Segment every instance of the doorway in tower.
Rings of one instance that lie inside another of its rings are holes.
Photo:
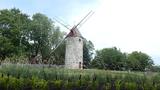
[[[79,69],[81,69],[81,62],[79,62]]]

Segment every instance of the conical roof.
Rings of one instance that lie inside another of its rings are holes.
[[[66,36],[69,37],[82,37],[81,33],[79,31],[76,27],[73,27],[70,31],[68,35]]]

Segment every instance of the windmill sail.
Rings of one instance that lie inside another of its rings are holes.
[[[53,19],[60,24],[66,28],[70,30],[70,29],[71,28],[67,27],[71,25],[64,24],[64,22],[60,19],[59,19],[56,17],[53,18]]]
[[[86,22],[89,18],[90,17],[95,13],[92,11],[91,11],[78,23],[75,27],[74,25],[73,29],[78,27],[80,24],[85,23],[82,21],[85,21]]]
[[[93,12],[91,13],[83,20],[84,21],[80,23],[78,27],[79,29],[91,16],[95,13]]]
[[[89,18],[90,17],[95,13],[91,11],[76,25],[74,26],[73,27],[70,31],[68,35],[65,37],[82,37],[83,38],[77,27],[80,25],[81,25],[86,22]]]

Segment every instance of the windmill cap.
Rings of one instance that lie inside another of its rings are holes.
[[[76,28],[72,28],[67,36],[68,37],[82,37],[82,36],[78,29]]]

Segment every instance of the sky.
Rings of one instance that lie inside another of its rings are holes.
[[[84,23],[79,29],[79,30],[83,36],[84,37],[88,40],[92,41],[94,45],[96,50],[99,50],[104,48],[108,48],[116,46],[118,48],[123,52],[131,53],[133,51],[141,51],[148,54],[150,56],[151,56],[154,61],[155,65],[160,65],[160,40],[158,40],[160,37],[159,33],[160,27],[160,0],[0,0],[0,9],[13,8],[19,8],[23,13],[27,13],[31,16],[34,14],[39,12],[44,14],[48,16],[48,17],[52,19],[55,17],[62,19],[65,23],[70,25],[71,26],[75,25],[76,24],[91,10],[95,12],[93,16]],[[70,31],[57,24],[56,22],[56,24],[60,26],[63,31],[69,32]]]

